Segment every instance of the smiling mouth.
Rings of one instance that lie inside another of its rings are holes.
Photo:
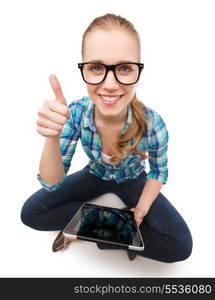
[[[103,95],[100,94],[101,101],[102,100],[105,102],[111,103],[115,103],[120,99],[122,95],[117,95],[113,96]]]

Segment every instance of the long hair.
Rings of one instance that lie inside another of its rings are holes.
[[[132,111],[132,121],[125,134],[119,135],[117,143],[116,151],[113,155],[110,160],[113,163],[120,163],[124,156],[131,154],[135,152],[141,156],[141,160],[148,158],[147,154],[145,152],[141,152],[138,147],[138,144],[143,136],[146,134],[147,128],[147,123],[145,117],[146,106],[139,100],[137,98],[135,92],[135,95],[130,103]],[[139,55],[139,63],[140,61],[141,45],[139,35],[131,22],[124,18],[119,15],[111,14],[109,13],[102,16],[95,18],[90,24],[84,32],[82,38],[82,59],[84,56],[84,51],[85,41],[86,35],[90,32],[96,31],[97,29],[110,30],[114,29],[118,29],[126,31],[134,36],[137,42],[138,51]],[[133,141],[131,145],[128,145],[128,142],[132,140]]]

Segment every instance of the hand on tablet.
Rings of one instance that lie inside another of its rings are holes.
[[[142,223],[143,219],[148,212],[149,211],[146,211],[139,207],[135,207],[130,209],[134,214],[134,218],[138,226]]]

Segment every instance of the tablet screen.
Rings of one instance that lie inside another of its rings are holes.
[[[76,236],[79,238],[84,238],[88,240],[97,241],[104,241],[115,244],[122,245],[132,245],[137,247],[141,247],[143,245],[142,240],[140,233],[133,216],[133,212],[115,208],[92,204],[90,203],[85,203],[80,209],[67,226],[64,231],[67,236],[70,235]]]

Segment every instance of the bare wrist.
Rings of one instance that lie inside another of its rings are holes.
[[[138,203],[136,207],[142,211],[145,216],[148,212],[150,207],[148,204],[147,204],[143,202],[141,203],[142,202]]]

